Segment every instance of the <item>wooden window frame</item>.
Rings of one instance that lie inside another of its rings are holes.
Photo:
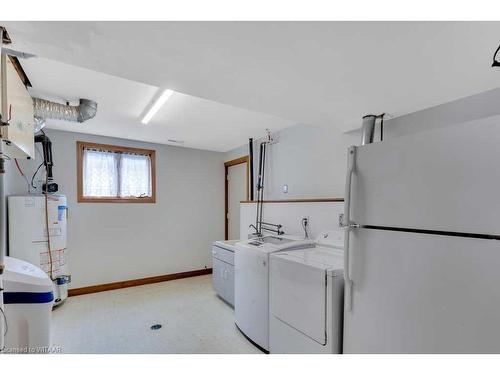
[[[77,202],[80,203],[156,203],[156,165],[155,150],[137,148],[113,145],[88,142],[77,141]],[[84,149],[93,149],[118,153],[132,153],[150,156],[151,168],[151,196],[142,198],[133,198],[129,197],[125,198],[116,197],[87,197],[83,195],[83,163]]]
[[[249,163],[249,156],[247,155],[242,157],[228,161],[224,163],[225,171],[224,180],[225,178],[225,240],[228,240],[229,230],[228,211],[229,207],[228,184],[228,172],[230,167],[241,164],[246,163],[246,200],[250,199],[249,198],[249,180],[250,176]]]

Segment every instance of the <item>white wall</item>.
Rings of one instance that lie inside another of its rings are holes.
[[[304,231],[302,227],[302,218],[307,217],[309,221],[308,230],[310,238],[315,239],[322,231],[331,230],[340,230],[339,223],[339,215],[344,211],[344,202],[281,202],[279,203],[264,203],[263,208],[264,216],[266,221],[271,223],[284,225],[282,229],[286,234],[291,235],[304,236]],[[248,238],[248,235],[254,233],[253,229],[249,228],[250,223],[255,225],[256,211],[256,203],[242,203],[240,210],[240,238]]]
[[[361,136],[360,131],[344,133],[328,128],[305,125],[296,125],[285,129],[275,134],[275,138],[278,142],[268,148],[265,191],[267,199],[317,198],[326,197],[344,197],[344,189],[346,165],[346,152],[348,146],[360,144]],[[385,121],[384,128],[384,139],[388,139],[471,121],[497,117],[500,122],[500,88],[487,91]],[[230,160],[248,154],[248,145],[244,145],[226,153],[225,160]],[[258,144],[254,148],[254,175],[256,184],[258,165]],[[284,194],[282,190],[283,184],[288,184],[289,190],[288,194]]]
[[[500,87],[453,101],[402,116],[385,122],[384,135],[386,139],[408,135],[415,133],[458,124],[500,115]]]
[[[54,175],[62,194],[67,195],[69,208],[68,235],[69,264],[72,275],[72,288],[211,267],[211,242],[224,237],[224,154],[198,150],[67,132],[46,130],[53,143]],[[120,203],[77,203],[76,180],[76,140],[156,149],[157,204]],[[7,194],[26,194],[26,184],[17,171],[11,160],[7,163],[6,186]],[[20,161],[21,166],[27,175],[31,176],[36,166],[40,163],[39,159],[35,161]]]
[[[359,143],[360,135],[356,132],[352,134],[347,134],[331,129],[306,125],[297,125],[285,129],[273,135],[277,143],[267,147],[265,189],[265,199],[325,198],[329,197],[344,198],[344,183],[345,179],[347,147]],[[244,145],[225,154],[225,159],[230,160],[248,154],[248,145]],[[254,147],[254,183],[257,184],[257,177],[259,154],[259,148],[257,143]],[[283,193],[282,189],[284,184],[288,185],[288,193]]]

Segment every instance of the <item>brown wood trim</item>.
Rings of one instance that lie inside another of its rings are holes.
[[[312,198],[310,199],[297,199],[275,200],[264,200],[263,203],[305,203],[326,202],[344,202],[344,198]],[[239,202],[241,203],[257,203],[257,201],[253,201],[246,200],[244,201]]]
[[[205,268],[207,269],[202,269],[190,271],[171,274],[149,277],[124,281],[96,285],[78,288],[70,289],[68,291],[68,297],[76,296],[86,294],[95,293],[112,290],[144,285],[168,281],[210,274],[212,273],[212,268]]]
[[[246,199],[249,200],[249,178],[250,174],[249,165],[249,156],[247,155],[236,159],[230,160],[224,163],[225,171],[224,177],[225,183],[225,215],[224,219],[225,225],[225,240],[228,240],[229,221],[228,220],[228,171],[230,167],[241,164],[246,163]]]
[[[89,142],[77,141],[77,143],[83,148],[97,150],[109,151],[118,152],[126,152],[139,154],[148,155],[154,153],[154,150],[148,149],[139,148],[124,146],[114,145],[108,144],[104,144]]]
[[[249,159],[249,157],[248,155],[236,159],[230,160],[224,163],[225,167],[229,167],[240,164],[244,163],[248,163]]]
[[[78,197],[78,203],[156,203],[155,198],[153,197],[135,198],[131,197],[127,198],[114,198],[106,197],[102,198],[96,197]]]
[[[120,146],[78,141],[76,142],[77,148],[77,202],[80,203],[156,203],[156,157],[155,150]],[[151,164],[151,172],[152,196],[143,198],[121,198],[105,197],[101,198],[97,197],[87,197],[83,196],[83,157],[84,149],[93,149],[116,152],[127,152],[146,155],[150,156]]]
[[[14,56],[9,55],[8,57],[25,87],[32,87],[31,83],[28,78],[18,58]],[[9,35],[5,27],[1,26],[0,25],[0,30],[4,31],[3,32],[2,37],[3,35],[3,44],[11,44],[11,40]]]
[[[3,44],[11,44],[11,42],[12,42],[8,33],[5,27],[1,26],[0,25],[0,30],[3,30]]]
[[[32,85],[21,64],[18,58],[14,56],[9,56],[9,58],[13,66],[21,80],[26,88],[31,87],[32,87]]]

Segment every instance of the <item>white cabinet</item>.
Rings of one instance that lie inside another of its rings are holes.
[[[218,259],[214,258],[213,261],[213,285],[214,289],[219,296],[227,302],[232,305],[234,305],[234,266],[224,262]]]
[[[233,241],[216,241],[212,247],[213,265],[213,272],[212,276],[213,280],[213,288],[220,297],[232,306],[234,306],[234,250],[228,242],[235,242]]]
[[[8,119],[9,126],[0,126],[0,130],[1,136],[4,142],[4,153],[11,158],[21,158],[23,159],[35,157],[34,138],[34,129],[35,125],[33,104],[32,99],[26,87],[20,77],[12,60],[9,56],[6,60],[7,93],[6,98],[2,98],[0,89],[0,101],[6,100],[7,104],[8,114],[2,114],[4,119]],[[0,78],[0,88],[5,84]]]

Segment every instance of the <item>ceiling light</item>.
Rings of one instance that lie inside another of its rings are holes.
[[[152,118],[159,110],[172,95],[175,91],[168,89],[167,89],[163,91],[163,92],[152,104],[147,112],[144,116],[141,121],[141,123],[145,124],[149,123],[149,122]]]

